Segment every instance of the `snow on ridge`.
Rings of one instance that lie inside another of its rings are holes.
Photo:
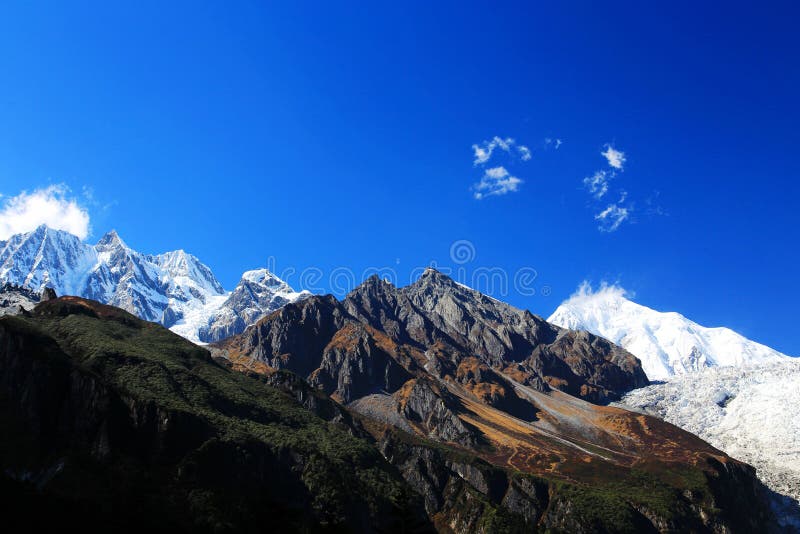
[[[266,268],[255,269],[246,271],[241,275],[241,280],[250,282],[255,283],[262,283],[266,280],[281,280],[268,269]]]

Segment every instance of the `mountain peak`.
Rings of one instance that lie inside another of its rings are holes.
[[[74,237],[75,240],[79,240],[79,238],[63,230],[59,230],[51,227],[46,224],[41,224],[32,231],[27,234],[40,240],[48,237],[49,236],[64,236],[66,235]]]
[[[191,265],[200,263],[199,259],[181,249],[175,250],[160,254],[157,257],[163,265],[184,270],[189,269]],[[121,242],[118,237],[117,240]]]
[[[267,268],[259,268],[244,272],[240,280],[261,285],[277,285],[285,283]]]
[[[456,284],[456,283],[451,277],[432,267],[428,267],[414,284],[419,285],[426,285],[449,286]]]
[[[98,241],[97,246],[101,248],[107,249],[112,248],[128,248],[126,244],[122,240],[115,229],[108,232]]]
[[[631,299],[634,295],[622,287],[616,284],[612,284],[602,283],[598,289],[594,290],[588,281],[584,281],[580,285],[575,293],[573,293],[568,301],[575,304],[593,301],[598,302],[615,302],[620,303],[633,302]]]
[[[47,233],[50,229],[48,225],[43,223],[36,227],[37,228],[30,233],[34,234],[38,234],[42,235]]]
[[[384,298],[394,294],[397,288],[389,281],[381,278],[378,274],[372,274],[350,292],[347,296],[348,299],[364,299],[371,300],[375,298],[385,299]]]
[[[244,272],[236,287],[218,309],[212,312],[205,325],[200,328],[198,334],[200,340],[204,342],[218,341],[222,339],[242,332],[246,327],[255,323],[263,317],[277,310],[287,304],[297,302],[312,295],[307,291],[294,291],[287,282],[278,277],[265,267]]]

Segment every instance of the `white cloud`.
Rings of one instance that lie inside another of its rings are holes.
[[[613,148],[610,144],[605,144],[605,151],[600,153],[606,158],[609,165],[613,168],[619,170],[623,170],[623,167],[626,160],[625,153],[617,150]]]
[[[523,182],[518,177],[513,176],[502,166],[486,169],[480,182],[472,186],[475,191],[474,198],[480,200],[488,196],[497,196],[517,191],[519,186]]]
[[[481,165],[486,163],[490,160],[495,149],[498,148],[507,152],[510,150],[510,145],[514,143],[514,140],[510,138],[503,139],[495,135],[490,141],[484,141],[481,145],[475,144],[472,145],[474,156],[474,165]]]
[[[612,299],[623,298],[631,299],[636,298],[634,294],[621,287],[618,283],[610,284],[606,281],[602,281],[598,289],[594,289],[588,280],[584,280],[570,297],[563,304],[571,303],[576,304],[592,298],[601,299],[608,298]]]
[[[495,150],[499,149],[510,154],[514,147],[522,160],[527,162],[532,157],[530,149],[524,145],[518,145],[514,139],[509,137],[504,139],[498,136],[494,136],[491,140],[478,144],[473,144],[472,146],[474,157],[474,165],[483,165],[489,162]]]
[[[90,234],[90,218],[87,210],[74,199],[69,197],[70,191],[65,185],[52,185],[45,188],[37,189],[30,193],[24,191],[16,196],[5,199],[0,214],[0,239],[6,239],[15,234],[31,231],[43,224],[55,229],[64,230],[84,239]]]
[[[592,176],[584,178],[583,183],[586,188],[596,199],[600,199],[608,192],[609,186],[609,178],[613,177],[613,172],[610,176],[605,170],[601,170],[594,173]]]
[[[628,219],[632,210],[630,207],[622,206],[626,199],[627,193],[623,192],[620,199],[617,203],[609,204],[606,209],[599,213],[594,217],[598,223],[598,229],[602,232],[615,232],[623,222]]]
[[[476,144],[473,144],[472,146],[474,153],[474,165],[482,164],[487,162],[491,156],[492,149],[483,148]]]

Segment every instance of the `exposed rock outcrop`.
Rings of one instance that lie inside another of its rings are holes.
[[[590,334],[560,329],[529,313],[504,304],[458,284],[430,268],[415,284],[399,289],[375,276],[367,280],[340,303],[334,297],[312,297],[269,316],[240,335],[215,345],[233,355],[247,355],[275,368],[286,368],[305,376],[329,393],[348,401],[372,392],[380,383],[374,374],[382,370],[396,377],[403,374],[388,361],[393,359],[411,375],[421,371],[439,376],[454,375],[464,359],[476,358],[488,368],[502,369],[512,366],[516,378],[541,391],[554,387],[597,403],[615,399],[625,391],[648,383],[636,358],[605,340]],[[374,355],[376,346],[384,352],[377,369],[363,357]],[[390,379],[391,385],[384,381],[383,386],[390,393],[400,385]],[[354,362],[364,372],[355,373]]]
[[[48,300],[55,297],[55,292],[50,288],[46,288],[41,294],[29,289],[11,284],[7,283],[0,286],[0,316],[5,315],[10,315],[23,314],[31,310],[41,301]]]

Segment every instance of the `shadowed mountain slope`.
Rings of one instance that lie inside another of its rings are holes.
[[[145,322],[117,308],[73,297],[65,297],[39,304],[29,316],[0,317],[0,471],[6,528],[35,531],[40,527],[76,527],[83,531],[261,532],[269,530],[422,531],[431,530],[420,498],[383,458],[350,415],[327,400],[330,410],[316,414],[303,407],[289,394],[259,379],[229,370],[213,361],[207,352],[154,323]]]

